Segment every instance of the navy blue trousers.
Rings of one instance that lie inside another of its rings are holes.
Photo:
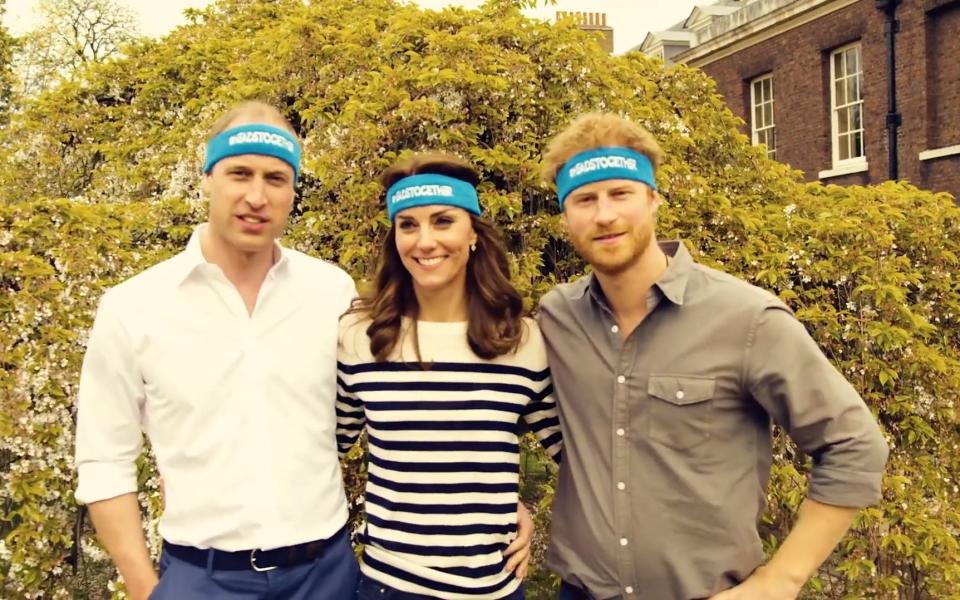
[[[579,588],[565,582],[562,582],[559,594],[559,600],[592,600],[591,596]]]
[[[348,533],[344,531],[320,555],[311,562],[264,572],[250,570],[236,571],[206,569],[173,557],[165,552],[160,556],[160,581],[149,600],[354,600],[359,576],[359,568],[351,547]]]

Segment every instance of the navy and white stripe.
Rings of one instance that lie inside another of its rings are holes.
[[[465,323],[417,323],[421,357],[431,365],[425,370],[416,362],[412,336],[407,334],[389,362],[376,363],[370,354],[365,322],[353,314],[342,319],[338,357],[337,439],[341,453],[347,452],[365,427],[368,435],[368,480],[365,499],[367,519],[361,568],[367,576],[399,590],[446,599],[497,600],[515,591],[520,583],[505,568],[503,553],[516,531],[519,473],[519,437],[523,420],[551,455],[559,460],[561,448],[560,430],[542,337],[534,321],[526,320],[528,332],[518,351],[492,360],[479,359],[468,347]]]

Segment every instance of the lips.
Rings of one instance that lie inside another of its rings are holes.
[[[626,232],[619,232],[617,233],[611,233],[593,237],[593,241],[604,242],[608,242],[616,240],[622,237]]]
[[[237,215],[236,217],[239,229],[241,233],[246,234],[260,236],[266,233],[269,220],[256,215]]]
[[[427,258],[421,257],[415,258],[416,262],[421,265],[426,267],[430,267],[435,266],[439,264],[444,261],[448,257],[444,256],[440,256],[436,257],[431,257]]]

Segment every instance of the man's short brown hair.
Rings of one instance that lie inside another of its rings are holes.
[[[277,126],[287,131],[296,138],[297,134],[290,122],[278,109],[271,105],[260,101],[250,100],[237,104],[220,117],[212,126],[207,137],[208,141],[212,139],[229,128],[237,121],[254,122]]]
[[[544,155],[541,177],[547,183],[555,183],[556,176],[562,166],[572,157],[581,152],[602,147],[627,147],[649,158],[655,173],[662,160],[662,152],[658,143],[646,129],[627,119],[615,114],[594,112],[581,115],[551,140]]]

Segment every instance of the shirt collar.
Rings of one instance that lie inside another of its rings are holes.
[[[669,263],[666,270],[651,288],[651,293],[658,293],[671,302],[682,307],[690,273],[694,265],[694,261],[683,243],[679,240],[660,241],[658,244],[661,249],[669,258]],[[590,296],[595,300],[606,306],[607,302],[600,283],[595,274],[591,274],[587,285],[583,287],[583,292],[589,291]]]
[[[195,228],[185,248],[177,257],[177,263],[176,284],[181,284],[189,278],[195,271],[212,269],[220,270],[218,265],[208,262],[203,255],[200,238],[204,230],[208,227],[208,223],[202,223]],[[268,279],[288,268],[290,251],[275,241],[274,246],[275,255],[280,257],[271,268],[267,275]]]

